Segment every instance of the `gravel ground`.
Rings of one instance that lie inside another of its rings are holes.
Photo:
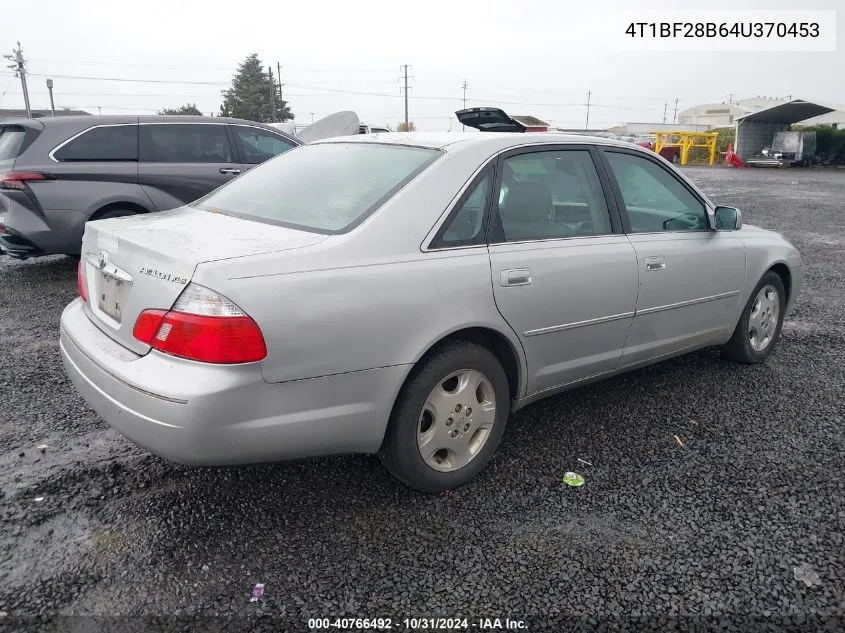
[[[59,312],[76,295],[74,263],[62,257],[20,262],[0,260],[0,627],[34,630],[306,630],[308,617],[384,617],[403,629],[405,617],[455,616],[524,619],[528,630],[845,630],[845,406],[845,171],[769,171],[698,168],[687,171],[715,200],[743,208],[746,221],[783,232],[802,252],[806,263],[805,287],[776,354],[763,367],[729,365],[710,349],[537,403],[515,414],[492,465],[471,485],[438,497],[420,497],[388,478],[373,456],[333,458],[248,468],[190,469],[149,456],[109,429],[74,393],[62,370],[56,336]],[[563,486],[561,475],[575,469],[587,478],[582,489]],[[249,602],[254,583],[267,585],[263,599]]]

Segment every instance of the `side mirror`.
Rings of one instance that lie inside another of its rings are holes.
[[[739,230],[742,226],[742,215],[740,210],[733,207],[721,206],[717,206],[714,213],[714,227],[716,230],[731,231]]]

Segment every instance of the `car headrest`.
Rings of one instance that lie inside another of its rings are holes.
[[[505,203],[507,210],[506,214],[510,220],[519,221],[534,221],[545,220],[550,216],[553,206],[553,200],[552,195],[548,187],[541,183],[514,183],[509,186]]]

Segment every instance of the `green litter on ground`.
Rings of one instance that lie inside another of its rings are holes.
[[[570,486],[577,487],[583,485],[585,480],[582,475],[574,472],[566,472],[563,477],[563,482]]]

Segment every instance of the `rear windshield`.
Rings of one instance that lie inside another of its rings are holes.
[[[367,143],[325,143],[298,147],[252,169],[193,204],[196,208],[323,233],[341,233],[349,230],[368,216],[442,154],[434,149]]]
[[[19,156],[25,136],[25,131],[23,127],[17,126],[0,126],[0,161],[17,158]]]

